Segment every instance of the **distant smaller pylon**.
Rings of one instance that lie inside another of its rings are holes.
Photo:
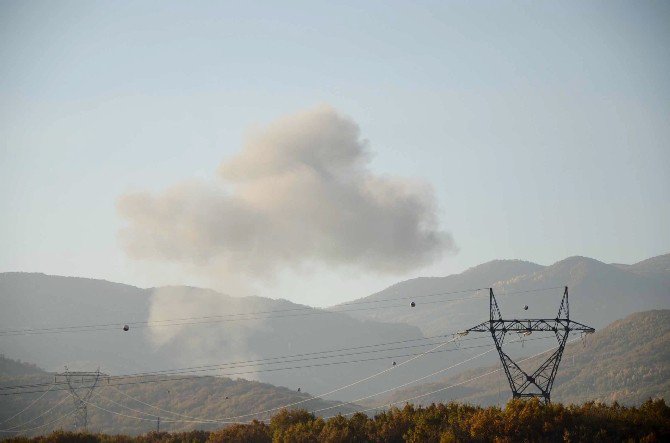
[[[109,375],[101,373],[99,367],[95,372],[79,371],[69,371],[66,365],[64,372],[55,375],[55,383],[67,383],[68,389],[74,401],[75,413],[75,428],[78,430],[87,430],[88,424],[88,415],[87,406],[100,379]]]

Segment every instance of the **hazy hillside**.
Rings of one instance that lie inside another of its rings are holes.
[[[139,379],[145,383],[122,385],[117,388],[110,386],[103,380],[91,400],[93,404],[113,412],[142,418],[145,420],[136,420],[101,410],[92,405],[88,407],[89,430],[95,432],[137,434],[156,429],[156,417],[161,416],[161,430],[174,431],[192,429],[216,429],[225,426],[223,418],[263,411],[310,398],[309,394],[267,384],[239,379],[203,377],[170,381],[170,377],[160,377],[153,380],[168,380],[155,383],[146,383],[152,378],[113,380],[113,383],[136,383]],[[0,422],[3,430],[26,423],[18,428],[36,427],[48,423],[73,410],[73,403],[62,386],[58,385],[26,411],[14,419],[4,422],[43,394],[11,395],[0,395]],[[54,382],[53,374],[40,375],[0,376],[0,385],[5,386]],[[332,413],[353,411],[352,406],[315,399],[295,406],[314,409],[334,406]],[[38,434],[58,428],[74,429],[74,417],[70,416],[52,426],[28,434]],[[267,419],[271,412],[227,421],[247,421],[251,419]],[[223,419],[220,423],[194,422],[202,419]],[[133,397],[146,404],[133,400],[127,396]]]
[[[635,312],[644,310],[670,307],[670,286],[657,276],[663,275],[664,264],[670,259],[670,255],[665,255],[627,267],[606,264],[593,259],[582,257],[572,257],[545,267],[526,262],[514,261],[494,261],[469,269],[461,274],[440,278],[418,278],[397,284],[361,300],[372,301],[402,295],[421,295],[456,291],[472,288],[493,287],[503,314],[513,318],[554,316],[561,299],[562,289],[511,294],[518,291],[533,291],[539,288],[569,286],[571,314],[575,320],[581,320],[597,328]],[[446,303],[438,301],[464,297],[470,294],[445,295],[416,299],[416,308],[409,310],[376,310],[351,313],[356,317],[374,319],[379,321],[400,322],[417,326],[426,334],[464,329],[487,319],[488,315],[488,299],[486,291],[480,291],[481,297]],[[527,305],[529,310],[522,310]]]
[[[243,360],[252,360],[418,338],[422,337],[418,328],[407,325],[394,325],[353,318],[347,315],[320,311],[286,301],[255,297],[237,298],[202,289],[183,287],[144,289],[104,281],[23,273],[0,273],[0,322],[3,330],[96,324],[112,324],[109,328],[87,332],[42,334],[38,335],[0,335],[0,351],[9,357],[35,362],[47,370],[62,371],[67,364],[72,369],[93,370],[98,367],[111,374],[121,374],[214,364]],[[320,393],[360,378],[360,374],[374,372],[391,364],[389,356],[406,354],[407,350],[375,354],[376,360],[325,366],[329,363],[364,359],[360,355],[352,357],[322,358],[311,362],[314,366],[283,370],[277,368],[297,366],[296,364],[248,365],[242,370],[212,372],[221,375],[231,374],[292,388],[300,387],[310,392]],[[156,320],[270,311],[289,310],[285,314],[273,316],[236,317],[224,319],[211,318],[201,325],[186,321],[176,325],[147,328],[142,324],[132,325],[134,321]],[[356,393],[345,391],[340,398],[352,398]],[[122,332],[124,323],[131,323],[130,331]],[[376,389],[374,383],[364,389]]]
[[[638,405],[649,398],[670,398],[670,310],[655,310],[633,314],[614,323],[586,338],[584,342],[578,341],[567,346],[557,376],[552,396],[554,401],[566,403],[581,403],[587,400],[614,401],[624,404]],[[455,400],[485,405],[504,403],[511,397],[509,387],[503,373],[499,371],[476,381],[415,400],[418,405]],[[430,392],[455,384],[500,367],[499,365],[467,371],[454,376],[447,377],[439,381],[401,390],[386,398],[377,400],[377,404],[408,398]],[[507,352],[515,358],[521,359],[530,354],[518,344],[507,346]],[[527,361],[524,367],[538,367],[541,357]]]
[[[581,341],[568,345],[558,375],[553,393],[554,402],[581,403],[587,400],[617,401],[623,404],[639,405],[649,398],[670,398],[670,310],[654,310],[635,314],[612,324]],[[112,412],[102,411],[93,406],[89,406],[90,429],[95,432],[138,434],[155,428],[155,416],[161,416],[161,429],[173,431],[192,429],[213,429],[223,427],[225,423],[201,423],[202,419],[223,419],[265,410],[309,398],[307,393],[241,379],[196,377],[180,380],[162,376],[159,383],[128,384],[119,386],[120,392],[103,381],[92,403]],[[455,388],[440,391],[411,401],[416,404],[455,401],[480,405],[503,404],[510,398],[509,390],[501,371]],[[396,391],[391,395],[371,398],[364,406],[385,408],[389,403],[436,391],[498,368],[495,366],[461,372],[438,381]],[[26,412],[3,426],[8,427],[34,419],[31,426],[47,423],[72,410],[72,404],[62,390],[48,393]],[[6,365],[22,368],[30,374],[19,376],[0,376],[0,386],[42,383],[50,384],[54,378],[49,374],[32,374],[33,366],[4,359]],[[0,423],[26,407],[41,393],[19,396],[0,396]],[[329,416],[336,412],[359,410],[359,406],[336,404],[315,399],[295,406],[309,410],[338,405],[319,415]],[[520,359],[530,354],[527,347],[514,343],[507,347],[508,353]],[[401,383],[418,377],[419,371],[403,375]],[[118,416],[113,412],[142,417],[144,422]],[[540,358],[536,358],[522,365],[528,368],[538,366]],[[73,422],[70,417],[62,422],[63,429],[72,429]],[[134,382],[139,379],[114,380],[112,384]],[[270,412],[256,417],[268,419]],[[53,407],[52,412],[36,417]],[[158,380],[154,377],[139,380]]]
[[[670,254],[666,254],[641,261],[632,265],[616,264],[615,266],[644,276],[658,279],[670,285]]]
[[[363,378],[419,353],[449,338],[451,333],[486,320],[488,313],[488,298],[483,290],[478,297],[451,302],[445,300],[472,296],[467,293],[429,297],[425,295],[489,286],[494,287],[504,315],[538,317],[555,314],[563,290],[515,293],[549,287],[569,285],[573,318],[598,328],[636,311],[670,307],[670,286],[662,280],[668,256],[661,256],[631,266],[611,265],[583,257],[573,257],[545,267],[524,261],[502,260],[486,263],[459,274],[440,278],[420,278],[400,283],[355,303],[334,307],[342,313],[326,312],[286,301],[255,297],[236,298],[199,288],[177,287],[145,289],[97,280],[19,273],[0,273],[0,321],[3,330],[95,324],[110,324],[108,328],[88,332],[17,335],[0,334],[0,351],[9,357],[33,362],[50,371],[61,370],[66,363],[72,369],[101,369],[113,375],[279,357],[400,341],[408,344],[316,356],[308,361],[291,364],[250,363],[240,370],[221,369],[203,374],[244,377],[314,393],[322,393]],[[479,353],[479,348],[449,345],[389,374],[336,393],[335,399],[348,401],[402,383],[411,374],[427,374]],[[459,366],[459,370],[495,363],[496,355],[490,354]],[[141,322],[204,317],[208,319],[147,327]],[[529,352],[545,349],[546,343],[539,341],[528,341],[524,349]],[[409,307],[409,300],[379,302],[400,297],[416,297],[416,308]],[[281,311],[280,314],[248,316],[239,313]],[[404,342],[425,336],[434,338],[420,342]],[[122,332],[125,323],[132,325],[130,331]]]
[[[7,358],[2,354],[0,354],[0,376],[30,375],[31,374],[43,374],[46,372],[37,366],[37,365],[15,360]]]

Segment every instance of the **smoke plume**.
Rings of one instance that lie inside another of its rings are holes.
[[[121,231],[122,247],[131,257],[173,262],[214,272],[221,276],[232,275],[267,279],[286,267],[296,269],[311,263],[329,266],[351,266],[367,272],[402,273],[429,264],[445,251],[455,248],[451,236],[439,229],[434,198],[430,187],[418,181],[375,175],[367,167],[371,155],[356,123],[327,106],[284,117],[249,137],[239,154],[218,166],[218,179],[214,183],[198,181],[180,183],[159,193],[137,192],[122,195],[118,201],[118,211],[127,224]]]

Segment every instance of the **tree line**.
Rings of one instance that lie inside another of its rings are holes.
[[[461,442],[609,442],[613,441],[650,442],[670,441],[670,407],[661,399],[649,400],[637,407],[627,407],[614,403],[610,405],[592,402],[579,405],[543,404],[536,399],[526,400],[511,400],[503,409],[496,406],[484,407],[456,403],[434,404],[423,408],[408,404],[401,408],[394,407],[370,417],[362,413],[346,416],[339,415],[325,420],[304,410],[282,410],[273,416],[268,423],[256,421],[246,424],[237,424],[215,431],[192,431],[176,433],[154,432],[134,437],[129,436],[60,431],[37,437],[15,437],[7,440],[12,443],[179,443],[257,442],[261,443],[288,442],[304,443],[313,442],[433,442],[438,443]]]

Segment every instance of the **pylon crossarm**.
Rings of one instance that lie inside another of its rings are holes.
[[[562,322],[555,319],[525,319],[521,320],[515,319],[513,320],[500,320],[496,322],[495,329],[502,330],[505,332],[554,332],[559,329],[564,330],[569,328],[569,321]]]
[[[485,321],[463,332],[492,332],[496,331],[511,332],[545,332],[568,331],[594,332],[595,329],[575,321],[561,318],[557,319],[522,319]]]
[[[594,333],[595,329],[593,328],[578,322],[571,320],[570,321],[570,329],[571,331],[575,331],[587,333]]]
[[[474,332],[489,332],[490,330],[490,321],[485,321],[480,324],[466,330],[460,333],[460,334],[465,335],[467,335],[467,333]]]

